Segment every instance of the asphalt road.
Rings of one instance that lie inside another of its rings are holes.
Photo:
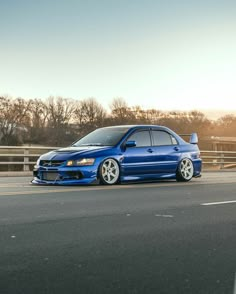
[[[110,187],[103,186],[69,187],[40,187],[30,185],[29,178],[0,178],[0,294],[7,294],[114,294],[160,294],[164,293],[179,294],[191,293],[196,294],[236,294],[235,278],[236,266],[236,172],[224,172],[220,173],[205,173],[202,178],[196,179],[188,183],[178,183],[174,181],[148,184],[133,184]]]

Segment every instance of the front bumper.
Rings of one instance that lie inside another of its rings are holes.
[[[34,168],[33,173],[33,178],[32,182],[33,184],[50,185],[75,185],[90,184],[97,181],[97,166],[84,166],[82,167],[57,167],[59,168],[51,167],[40,167]]]

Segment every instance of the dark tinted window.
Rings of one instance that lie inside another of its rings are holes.
[[[117,128],[104,128],[98,129],[90,133],[72,145],[75,146],[112,146],[116,145],[127,132],[130,129],[126,127],[121,127]]]
[[[151,142],[150,135],[149,131],[140,131],[136,132],[130,136],[128,140],[131,141],[136,141],[136,147],[138,147],[151,146]]]
[[[178,144],[177,143],[177,142],[175,138],[168,133],[164,131],[152,131],[153,137],[153,141],[155,146],[168,145]]]

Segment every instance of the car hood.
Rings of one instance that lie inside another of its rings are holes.
[[[105,151],[113,149],[113,147],[109,146],[85,146],[83,147],[69,147],[56,150],[52,151],[42,155],[40,158],[42,160],[54,160],[58,161],[72,159],[77,158],[77,157],[82,155],[85,156],[96,156]]]

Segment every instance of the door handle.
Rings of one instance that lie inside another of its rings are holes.
[[[154,151],[154,150],[150,148],[146,150],[150,153],[153,153]]]
[[[174,147],[175,152],[176,151],[179,151],[180,149],[180,148],[176,146],[177,147]]]

